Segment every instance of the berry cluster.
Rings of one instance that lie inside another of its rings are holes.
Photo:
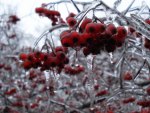
[[[1,63],[0,65],[0,69],[1,69],[6,65]]]
[[[10,15],[9,18],[8,22],[13,23],[11,24],[16,24],[19,20],[20,22],[20,17],[19,19],[16,15]]]
[[[111,23],[111,24],[106,25],[102,23],[98,23],[92,22],[92,20],[88,18],[84,19],[80,26],[79,31],[80,32],[75,31],[71,31],[67,30],[62,32],[60,35],[61,42],[64,47],[78,47],[76,46],[83,48],[83,54],[84,52],[85,56],[91,54],[89,53],[95,54],[99,54],[100,52],[100,50],[104,50],[108,52],[113,52],[116,48],[117,47],[121,47],[124,42],[127,35],[127,31],[126,31],[125,27],[121,26],[115,27],[115,25]],[[70,17],[68,20],[68,23],[70,27],[75,25],[76,22],[75,19]]]
[[[138,38],[142,38],[143,35],[135,30],[135,29],[130,26],[128,28],[128,34],[133,36],[134,37]],[[150,50],[150,40],[148,38],[144,37],[144,47],[149,50]],[[146,19],[145,22],[146,23],[150,25],[150,19]]]
[[[32,83],[32,87],[36,87],[36,84],[37,83],[40,84],[44,84],[46,81],[46,79],[44,75],[41,71],[38,71],[34,69],[32,69],[29,71],[29,75],[28,73],[27,78],[30,80],[32,80],[33,85]],[[33,81],[35,81],[37,82],[35,84]]]
[[[42,7],[39,7],[35,9],[35,12],[39,14],[40,16],[44,16],[49,18],[52,22],[52,25],[56,25],[56,24],[58,21],[60,17],[61,16],[59,12],[54,10],[50,10]]]
[[[67,74],[74,75],[78,74],[84,71],[85,70],[83,66],[82,65],[74,66],[73,67],[68,65],[67,64],[64,68],[64,72]]]
[[[150,107],[150,100],[139,100],[137,103],[137,105],[144,107]]]
[[[12,88],[5,92],[6,95],[12,95],[16,93],[17,92],[16,88]]]
[[[63,47],[59,46],[57,47],[56,47],[54,51],[50,53],[37,52],[35,52],[27,54],[24,53],[20,54],[20,59],[23,61],[22,66],[25,67],[23,68],[27,70],[31,68],[36,68],[40,67],[41,71],[53,69],[55,67],[57,67],[57,71],[61,71],[65,64],[68,64],[69,60],[66,55],[67,49]]]
[[[94,96],[103,96],[109,94],[108,90],[104,90],[97,92],[98,93]]]
[[[125,99],[124,100],[123,98],[122,103],[126,104],[134,102],[136,99],[135,97],[130,97]]]
[[[11,71],[12,69],[13,68],[9,65],[7,65],[3,63],[4,64],[0,64],[0,70],[3,69],[7,71]]]

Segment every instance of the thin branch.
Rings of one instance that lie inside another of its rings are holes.
[[[50,33],[55,30],[59,28],[66,27],[67,27],[67,24],[60,24],[58,25],[57,25],[53,27],[48,30],[44,31],[44,33],[38,38],[34,44],[34,48],[33,51],[34,51],[36,47],[42,38],[48,34],[49,33]]]
[[[70,0],[78,12],[79,14],[81,12],[74,1],[72,0]]]
[[[142,64],[137,72],[134,76],[133,79],[135,80],[139,74],[141,70],[144,66],[146,62],[146,60],[145,58]]]
[[[150,80],[146,80],[148,81],[140,82],[134,82],[135,84],[142,87],[146,86],[150,84]]]
[[[120,89],[123,89],[123,77],[122,79],[123,66],[125,60],[124,56],[121,61],[119,72],[120,71],[119,75],[120,73],[119,77],[120,81],[119,80],[120,84]]]
[[[68,3],[72,2],[69,0],[68,0],[61,0],[57,2],[51,2],[46,5],[55,4]],[[87,4],[91,4],[91,2],[84,2],[74,1],[75,4],[80,4],[84,5]]]
[[[128,12],[135,1],[136,0],[133,0],[131,3],[123,13],[125,16],[127,12]]]

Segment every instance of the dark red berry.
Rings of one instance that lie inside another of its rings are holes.
[[[112,34],[110,35],[113,35],[117,33],[117,29],[114,24],[110,23],[112,24],[107,25],[107,26],[106,30]]]
[[[85,18],[81,24],[80,29],[80,31],[81,33],[85,31],[85,28],[87,24],[92,22],[92,19],[86,18]]]
[[[67,20],[67,22],[70,27],[74,27],[77,22],[75,18],[73,17],[68,17]]]
[[[27,59],[27,54],[23,53],[22,52],[19,56],[19,59],[23,61]]]

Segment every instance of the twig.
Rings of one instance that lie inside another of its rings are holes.
[[[129,10],[135,1],[136,0],[133,0],[131,3],[123,13],[125,16],[126,14]]]
[[[46,5],[55,4],[59,4],[63,3],[67,2],[65,3],[70,3],[70,0],[61,0],[57,2],[51,2]],[[91,4],[91,2],[84,2],[74,1],[75,4],[80,4],[84,5],[87,4]]]
[[[89,108],[91,104],[91,100],[90,102],[85,103],[81,106],[78,107],[78,109],[82,109]],[[96,104],[102,102],[107,98],[103,97],[101,98],[100,98],[94,101],[93,104]]]
[[[134,76],[133,79],[135,80],[139,74],[141,70],[144,66],[146,62],[146,60],[145,58],[142,64],[137,72]]]
[[[146,80],[148,81],[140,82],[134,82],[135,84],[142,87],[146,86],[150,84],[150,80]]]
[[[119,75],[119,76],[120,82],[119,80],[120,84],[120,89],[123,89],[123,77],[122,79],[123,66],[125,60],[124,56],[121,61],[120,67],[119,72],[120,70]]]
[[[39,42],[43,37],[49,33],[50,33],[56,29],[64,27],[67,27],[67,24],[58,24],[60,25],[56,25],[48,30],[44,31],[44,33],[38,38],[34,44],[34,46],[33,51],[34,51]]]
[[[72,0],[70,0],[78,12],[79,14],[81,12],[74,1]]]

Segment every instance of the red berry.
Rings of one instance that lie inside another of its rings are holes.
[[[89,23],[87,24],[85,29],[87,33],[97,33],[96,23]]]
[[[5,65],[4,69],[8,71],[11,71],[12,69],[12,67],[8,65]]]
[[[46,16],[52,19],[53,18],[55,17],[53,16],[60,16],[60,13],[58,11],[45,9],[44,12],[45,16]]]
[[[70,35],[71,38],[73,43],[76,44],[79,42],[80,36],[78,32],[74,31],[75,32],[71,32]]]
[[[108,38],[105,44],[105,50],[108,52],[114,52],[116,48],[116,41],[112,38],[109,39]]]
[[[29,69],[32,67],[32,63],[30,61],[26,60],[25,60],[22,65],[24,69],[28,70]]]
[[[13,23],[14,24],[15,24],[19,21],[21,20],[15,15],[10,15],[9,18],[9,22]]]
[[[35,57],[34,58],[34,53],[30,53],[29,55],[28,53],[27,59],[30,61],[34,61]]]
[[[62,45],[62,46],[67,47],[73,47],[73,45],[74,45],[71,37],[71,33],[67,32],[69,31],[65,31],[61,33],[60,36],[61,41]]]
[[[108,90],[103,90],[99,92],[95,95],[98,96],[102,96],[108,94]]]
[[[0,64],[0,69],[6,66],[5,65],[5,64]]]
[[[46,53],[41,53],[40,56],[39,60],[40,59],[42,61],[46,61],[48,58],[48,54]]]
[[[71,12],[68,17],[75,17],[77,15],[75,14],[72,12]]]
[[[39,7],[35,9],[35,12],[40,14],[44,12],[45,10],[45,8],[41,7]]]
[[[103,33],[104,32],[106,28],[104,24],[100,23],[97,23],[96,28],[97,26],[98,33]]]
[[[146,19],[145,22],[150,25],[150,19]]]
[[[123,76],[124,80],[128,81],[131,80],[132,80],[132,74],[130,72],[126,72]]]
[[[48,61],[48,63],[50,67],[54,67],[58,65],[59,63],[59,59],[58,61],[57,57],[49,57],[47,63]]]
[[[97,32],[96,23],[89,23],[87,24],[85,29],[87,33],[96,33]]]
[[[107,30],[106,28],[107,32],[110,32],[112,36],[113,35],[117,33],[117,29],[114,24],[110,24],[108,25],[107,26]]]
[[[77,22],[75,18],[73,17],[68,17],[67,20],[67,22],[70,27],[74,27]]]
[[[150,101],[148,100],[141,100],[137,102],[137,105],[144,107],[150,107]]]
[[[18,101],[17,102],[13,102],[12,105],[12,106],[17,107],[23,107],[24,106],[22,102]]]
[[[117,28],[117,35],[121,36],[122,37],[126,37],[127,36],[127,32],[125,28],[126,27],[120,26],[118,27]]]
[[[140,113],[150,113],[150,109],[146,109],[142,108]]]
[[[118,47],[122,46],[122,45],[124,42],[127,35],[127,31],[126,30],[123,26],[119,26],[118,28],[117,26],[117,34],[113,36],[114,41],[115,40]]]
[[[66,47],[61,46],[57,46],[55,49],[55,51],[56,53],[60,51],[65,52],[63,53],[67,53],[68,52],[68,48]]]
[[[146,38],[145,38],[144,42],[144,46],[145,48],[150,49],[150,40]]]
[[[146,91],[149,96],[150,94],[150,86],[148,87],[147,87]]]
[[[128,28],[128,32],[132,34],[135,32],[135,29],[129,26]]]
[[[79,73],[84,71],[85,69],[82,65],[78,65],[77,68],[77,70]]]
[[[82,47],[82,46],[86,46],[87,42],[86,35],[86,33],[82,33],[84,34],[81,34],[78,42],[78,45]]]
[[[86,56],[90,54],[90,49],[86,47],[84,47],[83,50],[83,54]]]
[[[92,19],[86,18],[85,18],[81,24],[80,28],[80,32],[84,32],[85,28],[87,24],[92,22]]]
[[[130,97],[125,99],[121,102],[123,102],[125,104],[134,102],[136,100],[135,97]]]
[[[38,103],[33,103],[29,106],[33,109],[39,106]]]
[[[94,90],[98,90],[99,88],[99,84],[95,84],[97,85],[94,85]]]
[[[70,34],[70,32],[66,30],[66,31],[61,32],[60,37],[60,39],[62,39],[66,36]]]
[[[85,29],[87,33],[97,33],[95,34],[99,33],[99,34],[104,32],[105,31],[105,27],[104,24],[100,23],[89,23],[87,24]]]
[[[16,93],[16,88],[13,88],[11,89],[4,93],[7,95],[12,95]]]
[[[70,36],[69,34],[69,36],[65,36],[65,37],[61,39],[61,42],[64,47],[73,47],[73,45],[74,45],[72,40]]]
[[[19,56],[19,59],[23,61],[27,59],[27,54],[23,53],[22,52]]]
[[[56,54],[57,59],[60,59],[58,60],[63,61],[65,58],[66,57],[64,52],[60,51],[59,50]]]
[[[39,51],[35,52],[34,53],[34,57],[36,58],[40,58],[41,54],[41,52]]]
[[[83,33],[81,38],[83,38],[85,40],[86,44],[92,44],[95,37],[91,36],[93,35],[88,33]]]

